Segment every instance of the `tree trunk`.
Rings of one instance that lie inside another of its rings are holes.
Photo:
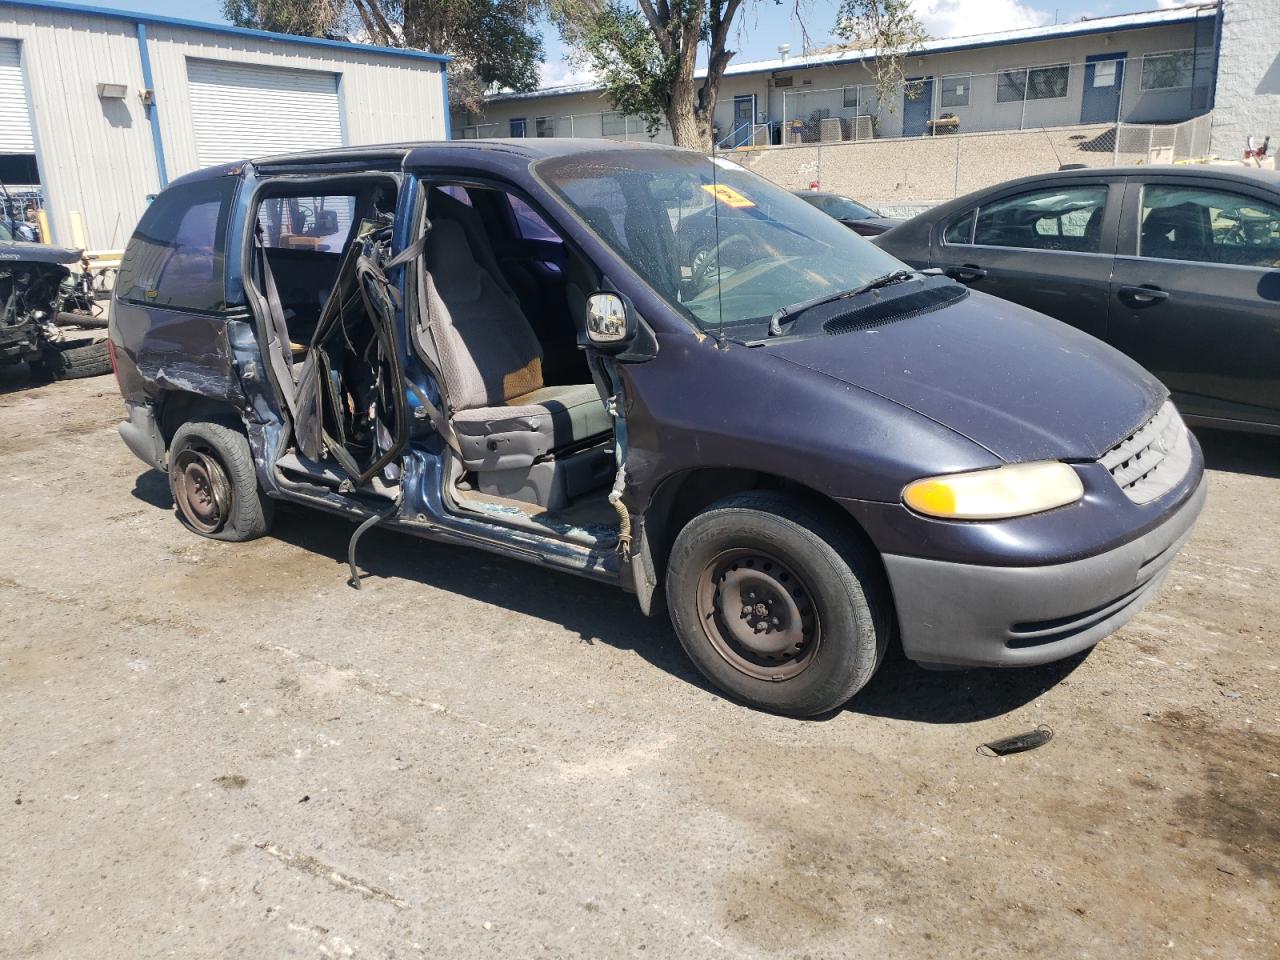
[[[692,106],[688,100],[676,100],[673,96],[673,102],[667,109],[666,113],[675,146],[708,151],[711,145],[711,134],[710,125],[695,115]]]

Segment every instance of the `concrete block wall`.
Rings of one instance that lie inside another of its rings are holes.
[[[1113,158],[1121,164],[1146,161],[1146,153],[1113,155],[1114,127],[1108,124],[1021,132],[1003,132],[927,138],[907,138],[799,146],[731,154],[732,159],[789,190],[805,189],[816,180],[823,190],[844,194],[873,206],[897,208],[904,204],[928,206],[981,188],[1026,175],[1056,171],[1062,164],[1079,163],[1102,167],[1113,165]]]
[[[1273,149],[1280,149],[1280,0],[1224,0],[1212,138],[1212,151],[1220,157],[1234,158],[1242,156],[1248,136],[1252,135],[1259,139],[1268,135],[1273,137]]]

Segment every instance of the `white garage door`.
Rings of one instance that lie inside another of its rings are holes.
[[[190,59],[187,66],[198,161],[201,167],[301,150],[343,146],[336,74],[332,74]]]
[[[29,113],[20,62],[18,41],[0,39],[0,154],[34,154],[34,147]]]

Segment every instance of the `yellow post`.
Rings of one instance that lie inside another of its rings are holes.
[[[72,241],[72,247],[77,249],[84,250],[87,246],[85,240],[84,225],[81,211],[73,210],[69,213]]]
[[[42,207],[37,209],[37,222],[42,243],[51,244],[51,235],[49,221],[46,211]]]

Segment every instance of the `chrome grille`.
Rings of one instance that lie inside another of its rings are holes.
[[[1186,473],[1191,464],[1191,448],[1187,430],[1171,401],[1166,401],[1156,415],[1106,453],[1099,461],[1106,468],[1129,499],[1138,504],[1150,502],[1172,489]]]

